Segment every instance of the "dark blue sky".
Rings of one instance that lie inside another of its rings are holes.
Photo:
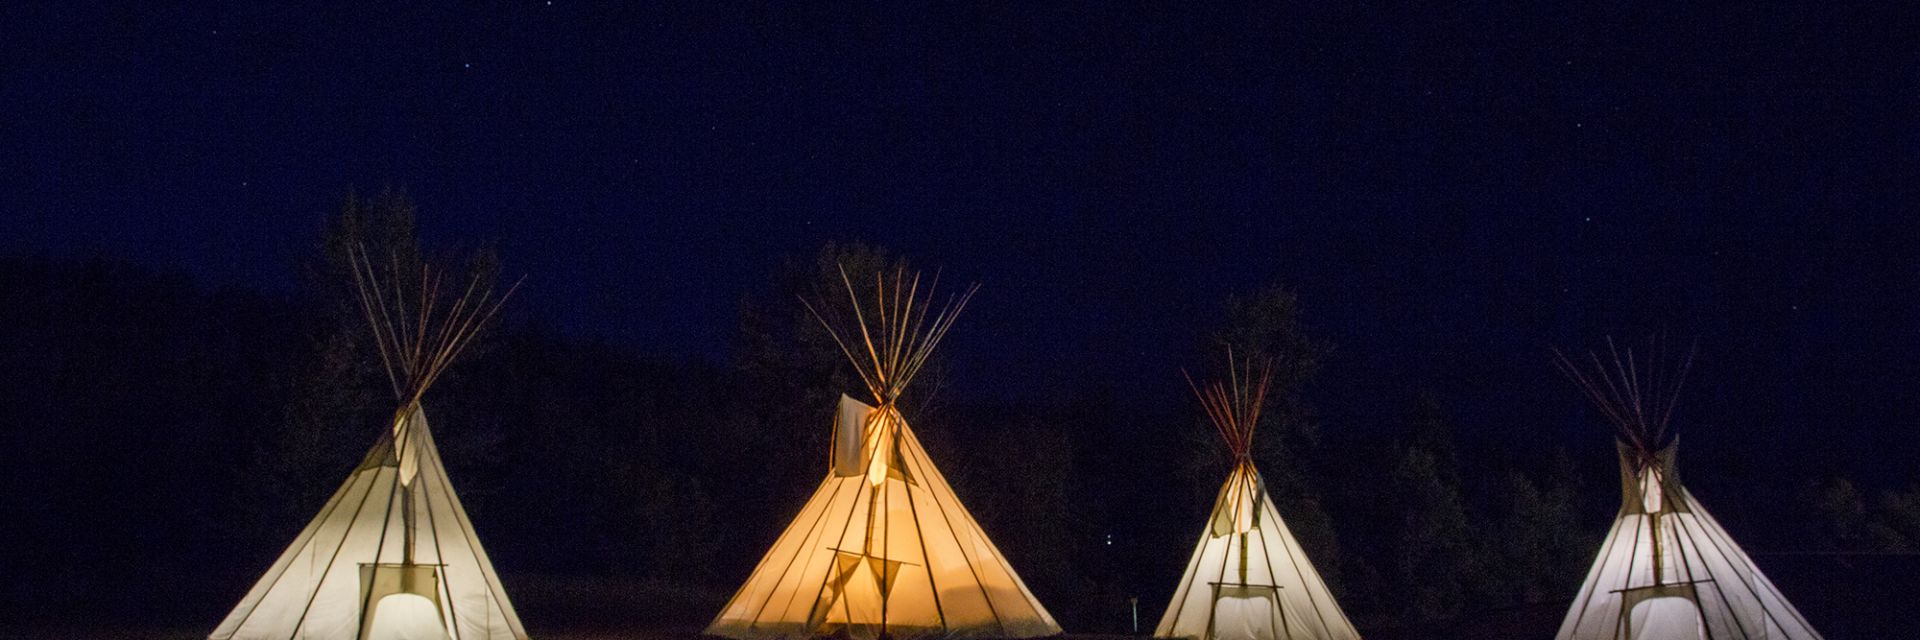
[[[497,240],[509,269],[530,275],[516,306],[576,336],[600,336],[655,352],[717,358],[726,350],[738,296],[764,282],[783,256],[811,254],[825,240],[865,239],[985,285],[949,343],[964,387],[1009,395],[1102,385],[1171,399],[1183,391],[1174,372],[1227,293],[1278,280],[1299,290],[1312,326],[1341,347],[1322,392],[1336,420],[1377,420],[1422,385],[1455,397],[1477,426],[1523,434],[1580,402],[1548,366],[1547,347],[1661,330],[1702,340],[1700,420],[1752,435],[1848,432],[1842,452],[1912,452],[1920,353],[1920,245],[1913,221],[1920,135],[1920,59],[1901,18],[1834,7],[1706,8],[1618,2],[1535,8],[1399,8],[1369,3],[1320,3],[1265,12],[1104,4],[1073,9],[870,6],[842,9],[735,6],[687,11],[534,1],[440,8],[169,4],[90,9],[68,4],[0,8],[0,249],[14,254],[124,257],[219,284],[286,288],[295,261],[348,189],[406,188],[420,204],[424,231],[438,242]]]

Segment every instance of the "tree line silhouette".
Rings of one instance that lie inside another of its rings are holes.
[[[391,407],[345,271],[349,245],[398,261],[454,262],[491,273],[502,269],[490,250],[434,254],[418,244],[413,206],[402,194],[349,198],[305,261],[294,292],[201,287],[184,277],[110,260],[0,259],[0,417],[5,423],[0,491],[8,502],[0,595],[13,619],[160,619],[186,627],[216,622],[367,449]],[[840,267],[857,277],[905,263],[883,246],[838,242],[787,262],[741,299],[731,354],[723,361],[654,356],[630,346],[573,338],[512,315],[488,331],[432,392],[439,443],[461,496],[530,627],[629,622],[698,626],[757,562],[823,472],[835,399],[860,388],[841,354],[795,299],[837,284]],[[1280,511],[1362,630],[1432,630],[1491,611],[1535,606],[1553,616],[1579,585],[1618,497],[1602,435],[1588,452],[1542,438],[1495,452],[1464,446],[1447,398],[1418,388],[1381,401],[1403,406],[1398,423],[1361,429],[1326,424],[1315,409],[1316,376],[1339,349],[1315,335],[1301,300],[1279,285],[1232,297],[1194,324],[1192,353],[1224,347],[1272,356],[1276,369],[1255,455]],[[1069,631],[1130,632],[1133,606],[1148,629],[1173,587],[1227,464],[1195,403],[1149,407],[1092,384],[1003,399],[966,397],[946,389],[941,360],[901,404],[969,507],[1033,590]],[[1859,554],[1912,553],[1920,543],[1920,488],[1862,488],[1846,477],[1798,479],[1797,520],[1776,523],[1805,550]],[[1716,503],[1764,497],[1713,494]]]

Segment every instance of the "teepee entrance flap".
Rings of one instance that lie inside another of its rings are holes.
[[[850,477],[866,474],[867,460],[865,454],[867,416],[871,413],[871,408],[843,394],[840,400],[834,423],[834,433],[832,453],[833,473],[836,477]]]

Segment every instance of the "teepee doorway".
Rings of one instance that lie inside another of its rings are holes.
[[[360,636],[368,640],[435,640],[449,637],[444,624],[444,606],[440,599],[439,567],[431,565],[384,563],[360,565],[362,602],[367,603]]]
[[[1212,625],[1208,635],[1212,640],[1282,640],[1281,632],[1285,627],[1280,606],[1279,587],[1268,585],[1216,584]]]
[[[1697,604],[1689,597],[1667,596],[1644,600],[1631,607],[1625,626],[1627,636],[1621,640],[1705,640],[1704,623]]]

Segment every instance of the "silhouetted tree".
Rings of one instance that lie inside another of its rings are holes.
[[[1864,549],[1867,545],[1868,519],[1864,502],[1851,481],[1844,478],[1832,477],[1808,482],[1803,487],[1798,497],[1801,503],[1808,506],[1819,518],[1810,524],[1811,537],[1822,551],[1852,551]]]
[[[1408,415],[1409,434],[1407,438],[1407,446],[1426,451],[1433,457],[1435,470],[1443,483],[1458,490],[1461,485],[1460,462],[1453,420],[1438,395],[1429,389],[1422,389],[1415,394],[1413,404]]]
[[[1578,588],[1597,540],[1580,527],[1574,506],[1575,486],[1566,474],[1572,463],[1563,453],[1555,459],[1556,470],[1549,473],[1546,486],[1542,487],[1519,471],[1510,471],[1496,489],[1494,511],[1496,515],[1490,527],[1483,528],[1487,535],[1480,545],[1489,552],[1485,559],[1489,584],[1480,590],[1491,594],[1493,606],[1543,602],[1563,598]]]
[[[1850,479],[1830,477],[1807,482],[1799,492],[1798,501],[1817,516],[1805,527],[1815,549],[1832,552],[1911,553],[1920,548],[1920,488],[1910,487],[1904,491],[1884,490],[1878,492],[1869,501]]]
[[[1392,471],[1392,494],[1396,500],[1400,516],[1395,539],[1394,568],[1403,618],[1407,622],[1424,624],[1453,618],[1461,612],[1467,600],[1468,588],[1477,573],[1474,544],[1465,507],[1457,487],[1448,485],[1433,453],[1418,447],[1406,447]]]
[[[1576,591],[1590,568],[1603,532],[1582,522],[1580,505],[1587,488],[1578,466],[1565,447],[1555,448],[1541,484],[1542,504],[1541,517],[1537,520],[1539,537],[1547,549],[1547,572],[1542,584],[1542,600],[1529,600],[1535,602],[1555,599]]]
[[[1874,517],[1869,525],[1868,536],[1870,549],[1881,551],[1911,553],[1920,550],[1920,486],[1909,486],[1903,490],[1890,490],[1879,492],[1874,503]]]
[[[1030,415],[1015,415],[1000,422],[977,415],[968,417],[965,436],[958,447],[929,445],[931,453],[945,463],[943,473],[954,483],[956,493],[1031,588],[1061,595],[1086,590],[1072,562],[1072,552],[1093,543],[1075,521],[1076,453],[1073,443],[1057,422]],[[1084,602],[1069,602],[1052,612],[1058,617],[1079,618],[1074,608]]]

